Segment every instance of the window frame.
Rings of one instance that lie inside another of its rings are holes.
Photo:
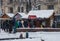
[[[48,5],[47,8],[51,10],[52,9],[54,9],[54,5]]]
[[[9,12],[12,13],[13,13],[13,7],[9,7]]]

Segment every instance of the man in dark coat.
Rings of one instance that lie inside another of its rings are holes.
[[[12,32],[13,24],[12,20],[10,20],[9,23],[9,33],[11,33]]]
[[[6,25],[6,20],[5,22],[4,20],[2,29],[5,31]]]
[[[23,24],[24,24],[24,27],[28,27],[28,21],[25,20]]]
[[[6,30],[8,33],[9,29],[9,23],[7,19],[6,24]]]
[[[22,24],[20,20],[18,26],[19,24],[19,28],[22,28]]]

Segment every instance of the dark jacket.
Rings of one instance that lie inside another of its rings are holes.
[[[20,20],[19,25],[19,27],[22,27],[22,24]]]
[[[28,27],[28,21],[24,21],[23,25],[24,23],[24,27]]]

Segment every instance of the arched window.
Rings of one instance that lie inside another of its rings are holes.
[[[24,12],[24,8],[22,6],[21,8],[21,12]]]
[[[20,12],[20,7],[18,7],[18,12]]]
[[[40,4],[38,7],[38,10],[42,9],[41,8]]]
[[[11,14],[12,12],[13,14],[13,7],[11,7],[9,9]]]
[[[54,5],[48,5],[48,9],[54,9]]]
[[[10,3],[13,3],[13,0],[9,0]]]

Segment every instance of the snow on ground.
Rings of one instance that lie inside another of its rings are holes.
[[[27,39],[20,39],[8,40],[2,40],[5,41],[41,41],[41,39],[45,40],[46,41],[60,41],[60,32],[28,32],[29,34],[29,38]],[[5,38],[18,38],[20,36],[20,32],[14,33],[16,34],[12,34],[2,31],[0,33],[0,39]],[[25,33],[27,32],[23,32],[24,35],[23,35],[25,38]],[[33,39],[30,39],[31,38]]]
[[[21,33],[17,33],[13,34],[14,33],[11,34],[7,32],[4,32],[3,29],[0,33],[0,39],[5,38],[18,38],[20,34]]]
[[[41,41],[41,39],[17,39],[19,40],[16,39],[14,40],[2,40],[5,41]]]
[[[60,32],[37,32],[35,33],[29,33],[32,34],[28,37],[35,37],[40,38],[46,41],[60,41]]]

